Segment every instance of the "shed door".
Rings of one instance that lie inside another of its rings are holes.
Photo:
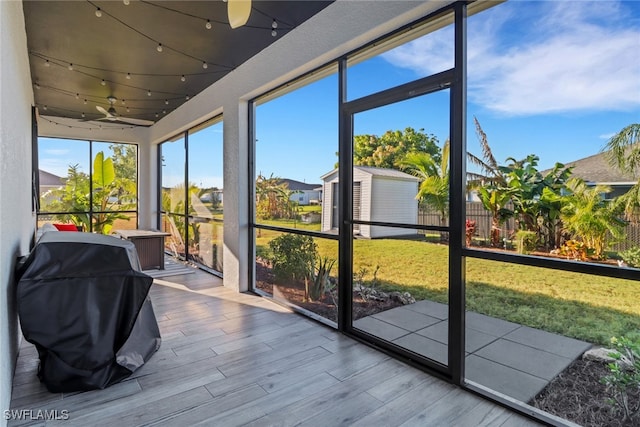
[[[332,229],[339,229],[339,213],[338,209],[339,199],[339,186],[337,182],[333,182],[332,185],[332,196],[331,194],[332,200]]]
[[[353,220],[361,220],[361,182],[353,182]],[[353,230],[360,232],[360,224],[353,224]]]

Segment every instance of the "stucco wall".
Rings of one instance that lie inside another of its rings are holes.
[[[22,2],[14,1],[0,1],[0,51],[2,59],[0,63],[0,237],[0,411],[8,409],[11,397],[11,387],[19,337],[15,303],[14,280],[14,269],[17,257],[27,253],[34,233],[35,219],[31,212],[31,109],[33,98],[27,52]],[[1,417],[0,424],[5,425],[6,421]]]

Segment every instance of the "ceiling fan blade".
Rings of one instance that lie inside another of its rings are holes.
[[[249,18],[251,11],[251,0],[228,0],[227,2],[228,16],[229,22],[232,29],[240,27],[246,24]]]
[[[96,107],[98,111],[99,111],[103,114],[108,117],[112,115],[107,111],[107,110],[102,107],[98,105]]]
[[[117,120],[117,121],[130,124],[141,126],[150,126],[154,124],[155,122],[153,121],[141,119],[129,118],[121,116],[114,119]]]

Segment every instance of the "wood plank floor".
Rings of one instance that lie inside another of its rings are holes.
[[[36,377],[38,358],[34,347],[26,342],[22,345],[13,384],[12,410],[30,410],[33,416],[40,411],[68,411],[68,420],[44,422],[40,420],[9,421],[8,425],[128,426],[151,425],[174,426],[208,425],[213,426],[480,426],[532,426],[538,424],[411,367],[328,328],[259,297],[235,293],[221,286],[221,279],[200,271],[189,274],[156,279],[151,295],[163,340],[160,350],[141,368],[129,378],[104,390],[63,394],[49,393]]]

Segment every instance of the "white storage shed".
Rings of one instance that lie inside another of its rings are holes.
[[[415,198],[418,192],[419,179],[413,176],[397,170],[364,166],[354,166],[353,174],[354,212],[354,218],[364,221],[398,223],[417,224],[418,216],[418,202]],[[322,176],[323,184],[322,214],[321,225],[324,232],[338,229],[338,168]],[[408,229],[363,225],[354,225],[354,233],[364,238],[376,238],[398,236],[404,236],[417,233],[417,231]]]

